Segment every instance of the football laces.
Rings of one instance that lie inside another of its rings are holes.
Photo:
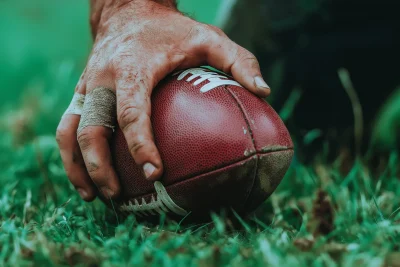
[[[216,72],[214,72],[201,68],[192,68],[181,72],[177,78],[178,81],[184,79],[188,74],[192,74],[185,81],[190,82],[197,78],[199,78],[192,84],[196,86],[204,82],[204,81],[208,81],[208,83],[201,87],[200,92],[205,93],[216,88],[220,86],[227,85],[233,85],[237,86],[242,87],[239,83],[227,77]]]
[[[148,203],[144,198],[141,199],[141,203],[136,199],[130,201],[120,206],[120,212],[134,213],[140,217],[154,215],[164,213],[172,212],[180,216],[184,216],[188,214],[188,212],[182,208],[177,205],[171,198],[162,183],[157,180],[154,185],[157,195],[155,198],[152,194],[151,199]]]

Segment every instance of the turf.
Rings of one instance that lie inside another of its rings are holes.
[[[265,202],[255,215],[248,218],[227,219],[223,214],[213,215],[213,220],[208,224],[190,225],[171,222],[162,217],[157,225],[139,224],[134,217],[122,218],[104,207],[101,202],[87,203],[82,201],[69,183],[63,169],[54,136],[56,125],[71,96],[74,87],[85,64],[90,45],[87,17],[88,2],[21,1],[0,1],[0,29],[8,36],[0,45],[0,84],[2,88],[0,99],[0,266],[230,266],[400,266],[400,214],[399,155],[394,152],[377,170],[360,158],[353,162],[339,153],[335,162],[304,165],[295,160],[278,190]],[[399,121],[400,96],[396,98],[381,113],[386,116],[375,130],[381,135],[375,139],[382,146],[393,147],[398,137],[392,129]],[[282,114],[283,119],[288,119],[298,96],[295,91]],[[318,136],[318,130],[307,135],[303,142],[310,142]]]
[[[347,174],[343,175],[337,162],[331,165],[316,164],[312,166],[305,166],[295,161],[280,187],[253,217],[245,219],[235,218],[242,223],[239,227],[233,225],[232,220],[220,215],[213,215],[213,221],[207,224],[187,225],[170,222],[161,218],[157,226],[138,224],[133,216],[125,219],[106,209],[100,202],[90,203],[83,202],[67,181],[53,136],[37,136],[16,149],[14,132],[4,130],[1,134],[0,183],[0,218],[1,222],[0,241],[0,265],[20,266],[69,266],[120,266],[135,265],[158,266],[267,266],[339,266],[399,266],[400,260],[399,244],[400,218],[400,187],[398,181],[398,156],[393,152],[387,165],[376,176],[360,160],[356,161]]]

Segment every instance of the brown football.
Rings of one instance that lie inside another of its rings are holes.
[[[190,213],[198,217],[207,216],[210,211],[218,211],[224,208],[232,208],[240,214],[245,214],[255,209],[272,194],[281,181],[291,162],[293,154],[293,143],[286,127],[278,115],[269,104],[254,95],[227,76],[202,68],[192,68],[167,77],[154,90],[152,96],[152,123],[155,141],[163,160],[164,170],[162,178],[155,184],[146,180],[140,167],[136,165],[130,154],[123,134],[119,128],[115,132],[112,144],[114,164],[120,180],[122,191],[120,199],[116,203],[116,208],[123,213],[133,213],[140,217],[147,218],[163,212],[178,217],[185,216]]]

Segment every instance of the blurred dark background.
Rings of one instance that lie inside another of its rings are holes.
[[[232,7],[231,16],[223,21],[224,28],[230,37],[253,52],[260,61],[265,76],[273,89],[273,95],[270,99],[275,109],[279,110],[298,141],[298,147],[302,148],[309,156],[314,156],[316,151],[327,150],[334,158],[340,148],[347,148],[365,153],[386,152],[397,146],[400,103],[397,88],[400,84],[399,65],[400,57],[400,18],[398,14],[400,2],[391,0],[378,1],[336,0],[301,1],[297,0],[238,0]]]
[[[203,22],[215,24],[223,28],[233,40],[252,51],[260,61],[265,78],[273,90],[273,94],[268,100],[281,115],[295,137],[297,146],[301,157],[307,160],[323,153],[327,157],[335,157],[344,147],[351,151],[389,151],[398,146],[398,132],[400,121],[400,94],[397,88],[400,84],[399,66],[400,56],[400,20],[398,14],[400,2],[389,0],[378,1],[340,0],[211,0],[203,1],[179,0],[180,9],[189,15]],[[75,85],[84,66],[91,46],[90,32],[88,23],[89,1],[5,0],[0,2],[0,30],[3,36],[0,43],[0,113],[0,129],[10,134],[12,142],[16,145],[23,144],[38,135],[53,135],[59,119],[71,99]]]

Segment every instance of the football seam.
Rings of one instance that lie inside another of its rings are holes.
[[[288,148],[284,149],[283,148],[279,150],[270,151],[266,152],[257,152],[239,160],[225,165],[220,167],[217,169],[211,170],[207,172],[200,174],[198,174],[187,179],[180,181],[171,184],[165,185],[165,189],[168,189],[168,187],[178,185],[187,181],[190,180],[199,178],[200,176],[204,176],[209,174],[215,172],[219,171],[221,169],[226,168],[245,161],[249,160],[255,156],[257,156],[257,161],[258,163],[259,156],[266,155],[288,151],[293,150],[292,148]],[[152,195],[156,194],[156,192],[150,192],[152,193],[148,193],[130,198],[129,199],[124,201],[118,202],[118,205],[121,205],[130,201],[134,201],[136,199],[142,198],[149,197]]]
[[[241,104],[234,93],[226,86],[224,86],[224,88],[229,94],[233,99],[236,104],[240,110],[246,123],[249,133],[251,137],[252,142],[254,150],[256,151],[256,146],[252,129],[246,115],[247,115],[243,108],[242,108]]]
[[[224,85],[224,86],[217,87],[220,88],[226,92],[233,100],[235,105],[239,108],[239,110],[243,117],[247,127],[247,131],[248,131],[250,135],[253,148],[247,153],[243,153],[242,157],[235,158],[228,161],[219,165],[214,166],[211,168],[206,168],[193,173],[187,174],[185,176],[181,177],[180,181],[184,181],[193,178],[191,177],[196,177],[204,173],[208,173],[212,171],[217,170],[224,167],[246,159],[256,154],[257,152],[253,136],[250,125],[246,117],[244,112],[239,103],[228,89],[226,85]],[[259,151],[262,152],[269,152],[280,151],[279,147],[278,149],[271,150],[265,151]],[[145,194],[149,194],[151,193],[147,193]]]
[[[246,115],[247,115],[243,107],[242,108],[242,103],[238,100],[236,95],[226,86],[224,86],[224,88],[231,96],[234,100],[240,110],[247,125],[248,130],[251,137],[252,142],[254,150],[256,155],[258,155],[256,146],[252,129],[249,121]],[[258,172],[259,157],[257,156],[256,158],[254,176],[253,174],[251,188],[245,198],[244,203],[244,208],[250,196],[253,189]]]
[[[252,151],[247,155],[243,158],[238,159],[234,162],[230,162],[222,166],[217,166],[219,167],[213,169],[206,172],[196,174],[193,176],[172,184],[166,185],[165,188],[175,185],[179,185],[179,183],[198,178],[199,177],[219,170],[236,164],[242,162],[247,161],[256,155],[255,160],[255,169],[251,182],[250,190],[245,197],[244,203],[246,203],[253,190],[258,171],[259,155],[263,155],[281,151],[282,150],[274,151],[270,151],[259,154],[256,149],[255,143],[254,136],[245,112],[241,105],[241,102],[238,101],[236,95],[233,94],[226,85],[222,87],[226,93],[230,96],[240,111],[244,120],[251,139],[252,145]],[[130,201],[134,201],[134,200],[150,196],[154,194],[154,193],[149,193],[139,196],[135,196],[135,197],[121,203],[119,204],[122,205]]]

